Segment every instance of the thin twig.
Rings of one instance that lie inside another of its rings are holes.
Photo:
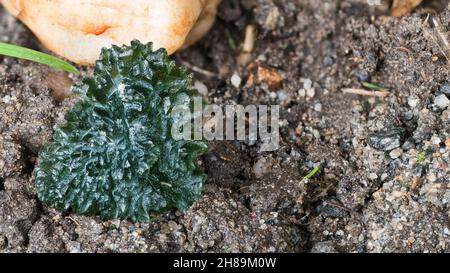
[[[350,88],[344,88],[343,87],[342,92],[352,94],[354,94],[366,96],[385,97],[387,97],[390,93],[387,91],[370,91],[362,89]]]
[[[438,19],[436,19],[433,15],[431,18],[431,23],[432,25],[436,30],[437,35],[440,39],[443,46],[444,46],[448,55],[450,48],[450,47],[449,43],[445,34],[443,33],[441,24]]]
[[[197,73],[201,74],[207,77],[213,78],[217,78],[218,76],[218,74],[204,69],[191,64],[190,63],[183,60],[179,60],[182,65]]]
[[[76,226],[80,226],[80,223],[76,220],[70,216],[66,216],[65,219],[69,219],[70,220],[76,224]]]
[[[448,41],[444,34],[440,31],[439,26],[439,24],[437,20],[433,18],[431,20],[432,23],[436,29],[439,39],[438,39],[437,39],[425,28],[425,24],[430,21],[430,14],[428,14],[426,19],[425,20],[422,25],[422,28],[426,37],[427,37],[436,44],[439,49],[446,59],[448,63],[449,67],[450,65],[450,58],[449,60],[450,49]],[[439,42],[440,38],[441,41],[443,44],[447,49],[447,50],[444,49]]]
[[[410,49],[406,47],[402,46],[398,46],[393,48],[395,49],[406,52],[411,54],[412,53],[414,52]]]

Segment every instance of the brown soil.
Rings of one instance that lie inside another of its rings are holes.
[[[258,153],[259,143],[218,141],[211,143],[211,150],[201,161],[209,178],[203,196],[185,215],[175,211],[160,215],[150,224],[135,224],[125,221],[103,221],[99,218],[60,213],[40,203],[34,193],[33,171],[39,150],[51,137],[54,125],[64,120],[64,114],[75,101],[75,97],[59,102],[71,83],[80,79],[30,62],[0,57],[0,252],[46,252],[59,251],[82,252],[235,252],[450,252],[450,106],[445,105],[445,97],[450,98],[449,64],[438,45],[427,33],[435,34],[437,29],[423,22],[430,11],[443,26],[442,32],[450,31],[450,9],[443,0],[417,8],[413,14],[400,18],[388,17],[386,7],[369,7],[364,0],[321,1],[229,0],[222,3],[219,19],[214,28],[199,44],[175,55],[175,61],[196,71],[196,80],[205,84],[208,90],[207,99],[217,104],[280,104],[282,144],[278,151]],[[0,33],[2,40],[45,51],[26,28],[2,10],[0,16]],[[342,88],[361,88],[360,80],[386,86],[391,91],[387,98],[368,97],[342,93]],[[258,32],[256,46],[249,59],[250,66],[237,64],[240,54],[239,45],[244,41],[245,27],[254,24]],[[255,64],[267,69],[266,75],[279,75],[283,79],[281,85],[257,80]],[[322,169],[309,181],[302,180],[319,163]],[[238,89],[230,82],[234,74],[243,80]],[[84,68],[83,75],[92,73],[91,69]]]

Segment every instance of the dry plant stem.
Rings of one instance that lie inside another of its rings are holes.
[[[179,60],[180,64],[199,74],[203,75],[210,78],[217,78],[218,76],[218,74],[204,69],[194,65],[188,62],[183,60]]]
[[[450,48],[449,43],[446,36],[443,32],[443,28],[441,24],[438,19],[433,16],[430,19],[433,27],[436,29],[437,36],[438,36],[440,40],[447,50]]]
[[[428,14],[426,19],[425,20],[422,25],[422,29],[426,37],[427,38],[436,44],[439,49],[443,55],[446,59],[449,67],[450,67],[450,46],[447,38],[442,29],[442,27],[439,21],[434,16],[430,16],[430,14]],[[430,22],[432,26],[435,30],[434,31],[435,35],[431,34],[426,28],[427,21],[428,22]]]
[[[362,89],[349,88],[345,88],[341,90],[344,93],[361,95],[366,96],[383,97],[387,97],[390,93],[387,91],[370,91]]]
[[[250,61],[251,57],[251,53],[253,50],[255,46],[257,33],[256,34],[256,29],[254,25],[247,25],[246,29],[245,30],[245,36],[240,55],[238,56],[237,61],[241,66],[243,66],[247,65]]]
[[[254,25],[248,25],[246,28],[245,34],[245,38],[242,51],[245,53],[251,53],[253,50],[255,45],[256,37],[256,29]]]
[[[395,47],[394,49],[398,49],[398,50],[406,52],[411,54],[413,51],[410,49],[406,47],[402,46],[397,46],[399,47]]]

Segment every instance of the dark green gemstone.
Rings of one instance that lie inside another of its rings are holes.
[[[182,98],[197,96],[197,92],[192,89],[192,77],[185,69],[177,67],[169,58],[166,51],[162,49],[153,52],[151,44],[144,45],[134,40],[130,46],[118,47],[114,46],[110,49],[103,49],[100,59],[97,63],[93,77],[84,79],[81,84],[74,85],[74,92],[80,95],[80,99],[66,116],[66,122],[55,129],[53,141],[45,146],[39,157],[39,163],[35,170],[36,178],[36,189],[39,199],[50,206],[61,210],[87,215],[101,215],[104,219],[119,218],[135,221],[149,221],[152,213],[159,212],[175,207],[184,211],[200,197],[205,177],[204,173],[198,168],[196,162],[198,157],[208,150],[207,141],[182,140],[176,142],[171,135],[171,128],[174,121],[169,114],[172,107],[185,106],[192,108],[190,101]]]

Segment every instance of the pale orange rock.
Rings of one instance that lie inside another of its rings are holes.
[[[276,69],[272,68],[267,68],[262,66],[258,66],[257,73],[259,82],[266,82],[270,90],[277,90],[281,88],[283,79]]]
[[[392,11],[391,12],[393,16],[400,17],[405,15],[412,11],[415,8],[423,1],[421,0],[394,0],[392,7]]]
[[[282,86],[283,78],[279,73],[277,69],[264,66],[261,62],[255,61],[248,65],[247,68],[250,73],[249,77],[247,81],[247,86],[251,86],[258,82],[260,83],[263,82],[267,84],[270,90],[279,90]]]
[[[112,44],[128,44],[134,39],[139,39],[142,43],[153,42],[155,49],[164,48],[171,54],[186,44],[191,44],[198,40],[210,29],[214,22],[220,0],[100,0],[1,0],[1,2],[8,11],[27,25],[46,47],[57,54],[79,64],[93,64],[98,58],[102,47],[108,47]]]

